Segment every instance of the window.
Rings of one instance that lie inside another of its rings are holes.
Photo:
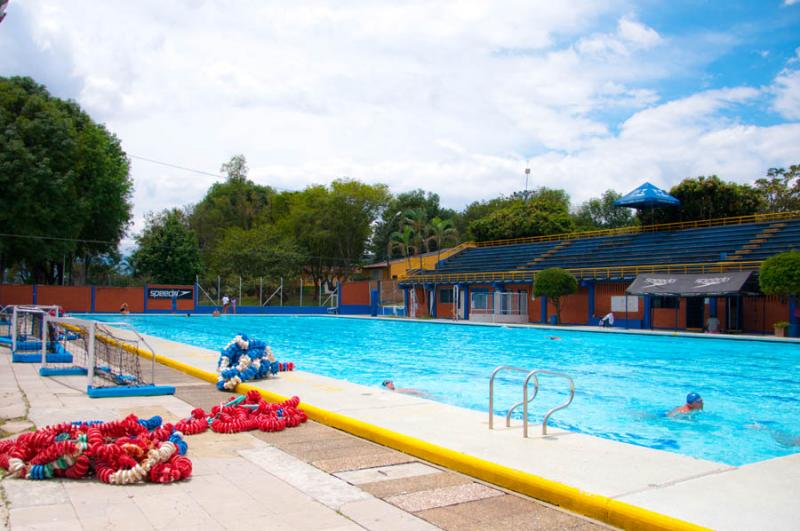
[[[659,296],[653,296],[653,308],[672,309],[679,308],[679,297]]]
[[[471,308],[474,310],[487,310],[490,308],[488,290],[484,288],[478,288],[471,291]]]
[[[452,304],[454,301],[454,294],[452,288],[444,288],[439,290],[439,302],[445,304]]]

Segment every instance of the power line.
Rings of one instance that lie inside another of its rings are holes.
[[[140,160],[172,168],[208,176],[224,179],[227,178],[223,175],[219,174],[187,167],[171,163],[131,154],[128,154],[129,157]],[[283,187],[272,185],[266,185],[272,188],[278,190],[292,192],[298,190],[294,190]]]
[[[195,173],[219,178],[225,178],[222,175],[178,165],[153,159],[131,154],[128,154],[132,158],[137,159],[173,168]]]
[[[117,246],[119,242],[88,239],[72,238],[48,236],[5,233],[0,233],[0,238],[11,238],[28,239],[49,240],[82,243],[107,244]],[[358,259],[349,259],[340,257],[336,257],[312,255],[304,255],[310,260],[325,260],[336,261],[346,263],[353,263],[358,261]],[[252,256],[272,256],[276,253],[272,253],[265,251],[257,251],[249,253]],[[154,246],[156,248],[167,249],[172,247],[167,244],[162,244]]]

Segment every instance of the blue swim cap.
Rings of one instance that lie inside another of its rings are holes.
[[[692,392],[687,395],[686,400],[687,404],[692,404],[703,399],[701,397],[697,392]]]

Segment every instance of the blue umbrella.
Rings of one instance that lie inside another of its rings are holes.
[[[660,207],[667,207],[680,206],[680,201],[663,190],[647,182],[614,202],[614,206],[641,209],[645,209],[649,208],[652,214],[653,209]]]
[[[670,195],[665,191],[655,186],[648,181],[626,195],[614,202],[614,206],[634,208],[652,208],[668,206],[679,206],[681,201]]]

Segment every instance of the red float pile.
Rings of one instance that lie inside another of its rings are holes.
[[[187,478],[192,474],[192,462],[184,455],[188,447],[181,437],[211,430],[218,433],[235,433],[259,429],[266,432],[278,431],[305,423],[308,416],[298,407],[300,399],[296,396],[279,404],[266,402],[257,391],[251,391],[224,404],[214,406],[209,414],[199,408],[192,411],[191,416],[174,424],[162,424],[159,416],[145,421],[131,415],[120,421],[63,423],[19,435],[17,439],[0,442],[0,467],[8,471],[11,477],[34,479],[67,478],[78,479],[94,475],[104,482],[111,484],[130,484],[146,481],[160,483],[168,483]]]
[[[55,477],[78,479],[94,474],[103,482],[114,484],[130,484],[144,481],[167,483],[190,477],[192,470],[192,462],[182,454],[187,446],[170,423],[151,431],[141,423],[135,415],[131,415],[120,421],[97,423],[65,423],[40,429],[34,432],[21,434],[16,440],[0,442],[0,467],[7,470],[11,477],[34,479],[47,479]]]
[[[280,431],[288,427],[294,427],[308,420],[305,412],[298,408],[300,400],[297,396],[278,404],[266,402],[258,391],[249,391],[245,396],[223,405],[214,406],[209,414],[200,408],[193,410],[191,418],[180,421],[176,424],[176,429],[187,435],[191,435],[204,432],[209,428],[213,431],[219,433],[235,433],[254,430],[269,432]]]

